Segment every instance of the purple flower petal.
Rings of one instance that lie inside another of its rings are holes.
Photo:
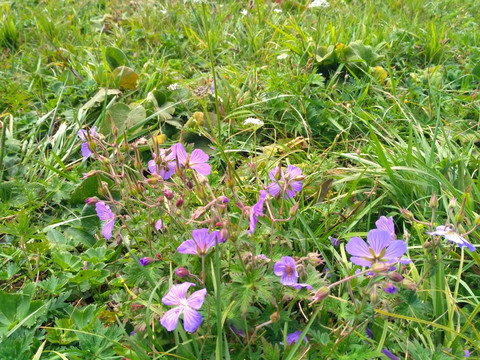
[[[397,291],[397,287],[391,283],[385,283],[383,287],[383,290],[388,293],[391,294],[395,294]]]
[[[272,197],[274,197],[281,191],[280,187],[278,183],[270,183],[268,189],[269,192]]]
[[[111,221],[106,222],[103,227],[101,232],[104,237],[108,240],[112,237],[112,234],[114,226],[114,220],[109,220]]]
[[[156,163],[154,159],[150,160],[149,160],[147,164],[148,166],[148,170],[149,168],[150,173],[155,174],[157,173]]]
[[[95,204],[96,211],[97,215],[101,221],[106,221],[114,219],[114,215],[109,206],[104,203],[106,202],[100,201]]]
[[[399,358],[391,353],[389,350],[385,349],[384,350],[383,348],[382,353],[385,355],[391,360],[399,360]]]
[[[198,251],[197,244],[194,240],[190,239],[185,241],[177,248],[177,250],[178,252],[184,254],[194,254],[194,255],[198,254]]]
[[[209,175],[211,172],[211,167],[210,165],[206,163],[201,163],[203,164],[190,165],[190,167],[198,173],[205,176]]]
[[[401,240],[394,240],[387,248],[385,252],[384,259],[386,259],[390,262],[394,262],[401,258],[406,252],[407,250],[407,246],[405,242]]]
[[[162,230],[163,224],[163,223],[162,219],[159,219],[155,224],[155,228],[158,232],[161,228]]]
[[[171,155],[174,160],[178,161],[179,166],[181,165],[185,165],[187,161],[188,155],[185,149],[181,143],[177,143],[171,147]]]
[[[392,240],[396,239],[395,238],[395,230],[394,226],[393,217],[388,217],[382,216],[375,222],[377,229],[382,230],[389,232],[390,235]]]
[[[363,240],[359,237],[354,237],[350,239],[350,240],[346,245],[345,250],[351,255],[357,256],[360,257],[366,257],[370,258],[372,255],[369,250],[369,248],[365,241]]]
[[[185,331],[189,332],[193,332],[198,328],[202,321],[202,317],[200,313],[196,310],[192,309],[188,307],[184,307],[184,312],[183,323]]]
[[[374,252],[377,256],[379,256],[384,248],[386,248],[391,241],[391,239],[390,235],[387,231],[375,229],[373,229],[368,232],[367,237],[367,241],[370,247]]]
[[[276,276],[281,276],[281,282],[283,285],[290,286],[297,284],[298,273],[296,267],[295,260],[288,256],[284,256],[279,262],[275,263],[274,268],[274,272]]]
[[[92,153],[87,142],[83,142],[81,146],[81,151],[82,155],[85,159],[91,156],[92,154]]]
[[[374,337],[374,335],[371,329],[367,327],[365,330],[368,338],[373,339]]]
[[[303,288],[305,288],[309,290],[313,290],[313,288],[310,284],[302,283],[298,283],[291,286],[298,290],[299,290]]]
[[[177,326],[179,317],[183,310],[179,307],[175,307],[167,311],[161,319],[160,321],[161,325],[165,327],[168,331],[174,331]]]
[[[372,262],[365,259],[361,257],[357,257],[353,256],[351,258],[350,256],[350,261],[354,264],[359,266],[370,267],[372,264]]]
[[[286,338],[288,346],[289,345],[296,344],[300,338],[302,331],[298,330],[293,333],[288,334]],[[307,344],[308,342],[308,340],[306,336],[305,335],[304,340]]]
[[[187,300],[188,306],[196,310],[198,310],[202,307],[207,291],[206,289],[201,289],[191,294]]]
[[[302,176],[302,170],[299,168],[293,165],[289,165],[286,170],[286,176],[288,173],[288,177],[291,179],[294,179],[299,176]]]
[[[186,282],[178,285],[172,285],[172,287],[162,299],[162,303],[166,305],[172,306],[177,305],[181,305],[181,301],[185,299],[186,298],[186,294],[188,290],[191,286],[195,286],[195,284],[190,282]]]

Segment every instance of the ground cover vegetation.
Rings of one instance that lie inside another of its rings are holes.
[[[480,4],[477,0],[406,0],[148,1],[40,1],[2,1],[0,5],[0,359],[133,359],[452,359],[480,357],[480,259],[478,251],[480,221],[478,167],[480,52],[478,45]]]

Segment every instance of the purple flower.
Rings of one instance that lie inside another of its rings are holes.
[[[392,241],[395,240],[395,231],[394,226],[393,217],[389,217],[381,216],[375,223],[378,230],[383,230],[389,232],[391,236]]]
[[[372,330],[371,329],[367,327],[365,330],[368,338],[373,339],[374,335]]]
[[[153,159],[148,162],[148,166],[149,170],[152,174],[156,174],[162,177],[162,179],[167,180],[174,174],[176,166],[176,160],[173,154],[173,150],[167,156],[164,149],[160,149],[159,155],[157,157],[156,153],[153,153]]]
[[[149,264],[153,261],[154,261],[154,259],[150,257],[144,257],[139,260],[139,261],[142,266],[145,266]]]
[[[218,235],[218,231],[214,231],[209,234],[207,227],[202,229],[197,229],[192,231],[192,235],[193,239],[185,240],[177,249],[177,251],[183,254],[190,254],[203,255],[207,252],[209,248],[215,246],[216,240]]]
[[[285,198],[293,198],[297,192],[302,191],[302,181],[304,177],[301,170],[297,166],[289,165],[284,173],[283,169],[280,169],[277,167],[270,171],[269,175],[271,182],[269,186],[269,191],[271,195],[275,197],[279,193],[283,193]],[[278,173],[280,170],[280,176]]]
[[[388,293],[391,294],[395,294],[397,291],[397,287],[393,284],[389,282],[388,282],[383,285],[383,290]]]
[[[298,290],[303,289],[301,288],[305,288],[309,290],[313,290],[313,288],[310,284],[302,283],[297,283],[293,285],[290,286]]]
[[[389,350],[385,349],[384,350],[383,348],[382,353],[386,356],[391,360],[399,360],[399,358],[391,353]]]
[[[250,212],[249,217],[250,221],[249,234],[253,234],[258,220],[256,219],[260,216],[263,216],[263,208],[265,199],[267,195],[267,191],[265,190],[260,190],[260,196],[258,201],[254,206],[250,208]]]
[[[211,166],[207,163],[210,157],[202,150],[196,149],[189,155],[181,143],[177,143],[171,147],[173,158],[178,160],[179,165],[188,167],[194,170],[198,173],[205,176],[209,175],[211,172]]]
[[[457,244],[461,247],[465,246],[471,251],[475,251],[475,247],[463,237],[458,234],[458,233],[453,231],[452,227],[440,225],[441,226],[437,226],[436,231],[432,232],[425,232],[430,235],[443,236],[446,240],[451,241]]]
[[[371,266],[375,263],[379,263],[383,262],[390,263],[394,263],[398,261],[405,264],[410,263],[411,259],[403,259],[401,258],[407,250],[407,246],[405,242],[400,240],[396,240],[392,241],[390,233],[384,230],[372,229],[367,235],[367,243],[359,237],[354,237],[346,244],[346,250],[351,256],[350,261],[355,264],[361,266]]]
[[[109,206],[107,205],[102,201],[98,202],[97,202],[95,206],[97,214],[100,220],[105,222],[104,224],[101,232],[104,237],[108,240],[111,238],[115,220],[115,217]]]
[[[281,276],[281,282],[283,285],[292,286],[297,284],[297,280],[299,276],[296,267],[295,261],[292,257],[286,256],[282,257],[281,261],[275,263],[274,268],[274,272],[276,276]]]
[[[88,143],[89,139],[94,137],[96,134],[96,126],[93,126],[90,130],[90,132],[87,132],[87,130],[82,129],[78,131],[78,135],[83,142],[81,146],[81,152],[84,159],[85,160],[92,155],[92,153],[89,147]]]
[[[177,326],[179,317],[183,312],[183,323],[185,331],[190,332],[194,332],[202,322],[202,315],[196,310],[199,310],[203,304],[206,294],[206,289],[203,289],[193,292],[187,299],[186,294],[190,286],[195,286],[195,283],[186,282],[178,285],[173,285],[166,295],[162,299],[163,304],[175,307],[167,311],[161,319],[161,325],[165,327],[169,331],[173,331]]]
[[[464,350],[465,358],[466,358],[470,357],[470,353],[469,350]]]
[[[162,219],[160,219],[156,221],[155,226],[155,228],[158,232],[161,228],[162,230],[163,224],[163,223]]]
[[[288,334],[286,338],[288,346],[289,345],[296,344],[299,340],[302,333],[302,331],[298,330],[294,332],[289,334]],[[305,335],[303,340],[307,343],[308,343],[308,340],[306,336]]]
[[[331,236],[328,237],[328,238],[333,246],[338,247],[340,245],[340,241],[338,239]]]

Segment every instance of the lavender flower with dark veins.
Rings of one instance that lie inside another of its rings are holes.
[[[149,170],[152,174],[156,174],[162,177],[162,179],[167,180],[174,174],[176,166],[176,160],[172,151],[167,156],[164,149],[160,149],[159,154],[153,153],[153,159],[148,162],[148,166]]]
[[[276,276],[281,276],[281,284],[288,286],[293,286],[297,284],[297,280],[299,276],[296,267],[295,261],[292,257],[286,256],[282,257],[281,261],[275,263],[274,268],[274,272]]]
[[[183,254],[205,255],[209,248],[215,246],[217,237],[218,235],[218,231],[213,231],[210,235],[207,228],[202,229],[197,229],[192,231],[192,235],[193,239],[185,240],[177,249],[177,251]]]
[[[83,142],[81,146],[81,152],[84,159],[85,160],[92,155],[92,151],[90,150],[88,142],[89,138],[93,138],[96,134],[96,126],[93,126],[90,130],[90,132],[87,132],[87,130],[82,129],[78,131],[78,135]]]
[[[289,334],[288,334],[286,338],[288,346],[289,345],[296,344],[300,339],[300,337],[302,333],[302,331],[298,330],[294,332]],[[304,336],[303,341],[304,339],[305,343],[308,343],[308,340],[306,336]]]
[[[166,295],[162,299],[163,304],[175,307],[167,311],[161,319],[161,325],[165,327],[169,331],[173,331],[177,326],[180,315],[183,314],[183,323],[185,331],[189,332],[193,332],[198,328],[202,321],[202,317],[198,310],[202,307],[206,294],[207,290],[203,289],[193,292],[187,299],[186,294],[190,286],[195,286],[195,283],[186,282],[178,285],[173,285]]]
[[[249,229],[249,233],[252,234],[254,233],[258,219],[257,218],[264,215],[263,212],[263,208],[265,199],[267,195],[267,191],[265,190],[260,190],[260,196],[258,201],[254,206],[250,208],[249,215],[249,221],[250,225]]]
[[[295,166],[291,165],[287,167],[285,173],[282,167],[281,169],[277,167],[270,171],[269,175],[271,182],[269,186],[269,190],[270,194],[274,197],[279,193],[283,193],[285,198],[293,198],[298,191],[299,193],[302,189],[302,182],[304,178],[301,169]]]
[[[113,230],[115,219],[115,217],[109,206],[107,205],[102,201],[95,203],[95,206],[97,214],[97,215],[101,221],[105,222],[102,228],[101,234],[108,240],[111,238]]]
[[[440,225],[441,226],[437,226],[436,231],[432,232],[425,232],[428,234],[434,236],[442,236],[447,240],[456,243],[461,248],[465,246],[471,251],[475,251],[475,247],[468,241],[463,237],[453,230],[452,228],[453,227]]]
[[[391,234],[388,232],[383,230],[373,229],[367,235],[367,243],[359,237],[354,237],[346,244],[346,250],[351,256],[350,261],[356,265],[370,267],[375,263],[380,263],[393,264],[397,262],[408,264],[412,260],[401,257],[407,252],[407,246],[405,242],[401,240],[391,240]]]
[[[395,240],[395,230],[394,226],[393,217],[389,217],[381,216],[375,223],[378,230],[383,230],[389,232],[391,236],[392,241]]]
[[[209,157],[203,150],[197,149],[193,150],[192,154],[188,154],[185,149],[181,143],[177,143],[171,147],[172,154],[174,159],[176,159],[181,166],[185,166],[194,170],[199,174],[206,176],[211,173],[211,167],[208,163]]]

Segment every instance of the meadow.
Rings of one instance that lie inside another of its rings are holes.
[[[0,1],[0,360],[221,359],[480,359],[480,201],[479,166],[480,2],[476,0],[221,0],[140,0]]]

